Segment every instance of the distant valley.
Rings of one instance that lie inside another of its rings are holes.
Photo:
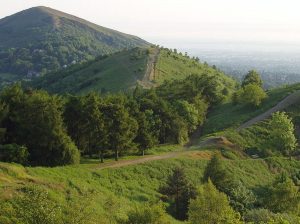
[[[265,88],[269,88],[278,86],[300,82],[300,49],[298,45],[285,44],[272,44],[250,43],[244,42],[246,43],[208,43],[196,44],[185,49],[180,49],[180,50],[189,52],[193,55],[199,57],[202,62],[206,61],[210,65],[214,65],[226,73],[241,80],[248,71],[254,69],[258,71],[262,76]]]

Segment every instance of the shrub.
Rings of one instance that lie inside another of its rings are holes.
[[[120,221],[120,223],[127,224],[165,224],[169,223],[166,219],[166,214],[162,205],[160,204],[153,205],[149,204],[145,204],[141,206],[137,206],[133,209],[129,211],[127,220]]]
[[[0,205],[1,212],[0,216],[0,220],[5,220],[7,224],[54,224],[62,224],[61,217],[62,213],[60,207],[53,201],[48,197],[48,192],[42,189],[32,186],[22,188],[20,193],[18,197]]]
[[[270,131],[268,142],[268,146],[272,149],[279,151],[284,154],[288,155],[296,149],[297,145],[297,140],[294,134],[295,129],[291,119],[287,116],[285,112],[277,112],[272,115],[272,117],[270,121],[269,120],[268,128]]]
[[[236,93],[237,95],[237,101],[243,104],[255,106],[255,107],[259,106],[264,99],[268,97],[267,96],[265,92],[260,86],[253,84],[249,84],[245,86]]]
[[[8,144],[6,145],[0,145],[0,161],[7,162],[13,162],[23,164],[23,165],[27,163],[29,154],[27,149],[25,146],[21,146],[16,144]]]

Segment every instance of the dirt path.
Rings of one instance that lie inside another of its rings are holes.
[[[281,101],[276,105],[265,112],[255,117],[244,123],[239,127],[235,130],[240,131],[242,131],[241,130],[249,127],[261,121],[266,119],[271,116],[272,113],[283,110],[289,106],[294,104],[300,102],[300,90],[298,90],[288,96]],[[225,144],[221,141],[226,141],[226,138],[223,136],[215,136],[206,139],[200,142],[197,146],[201,147],[205,147],[215,145],[220,145]]]
[[[271,116],[272,113],[283,110],[289,106],[294,104],[300,102],[300,90],[297,91],[291,94],[278,103],[278,104],[262,114],[257,116],[246,122],[236,129],[239,131],[246,128],[251,126],[261,121],[266,119]]]
[[[100,169],[100,170],[108,168],[117,168],[131,165],[135,165],[153,161],[168,159],[186,155],[187,156],[196,157],[204,159],[210,159],[211,157],[211,152],[206,151],[192,150],[182,150],[184,151],[171,152],[159,155],[152,155],[146,156],[148,155],[139,158],[127,160],[121,160],[117,162],[110,162],[106,164],[101,164],[95,168],[98,170]]]
[[[159,48],[153,48],[153,52],[150,54],[148,59],[147,66],[145,74],[143,78],[139,83],[145,88],[149,88],[153,87],[152,79],[153,81],[155,77],[155,71],[156,63],[157,63],[160,51]]]

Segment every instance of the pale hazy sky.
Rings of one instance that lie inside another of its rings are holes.
[[[228,41],[232,42],[239,41],[286,42],[300,42],[300,0],[0,0],[2,3],[0,9],[0,18],[4,17],[24,9],[39,5],[48,6],[77,16],[103,26],[139,36],[151,42],[171,46],[196,43],[208,41]]]

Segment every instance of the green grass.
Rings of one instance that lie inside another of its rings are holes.
[[[92,199],[89,203],[93,208],[96,214],[104,218],[104,220],[113,219],[112,213],[119,217],[124,217],[127,211],[135,204],[139,204],[151,201],[155,202],[159,200],[160,196],[158,192],[158,188],[163,185],[174,167],[181,166],[186,169],[187,176],[193,184],[199,185],[206,165],[208,161],[194,158],[182,157],[182,158],[163,160],[150,162],[143,164],[111,169],[97,170],[95,164],[59,167],[53,168],[38,167],[32,168],[29,167],[25,168],[19,165],[0,163],[0,198],[8,198],[17,189],[22,186],[31,184],[40,186],[48,190],[51,197],[64,207],[66,205],[68,197],[79,197],[80,194],[88,193],[92,195]],[[256,160],[249,159],[245,160],[225,160],[226,169],[230,171],[235,177],[243,182],[247,187],[254,188],[268,184],[275,179],[276,173],[269,166],[280,166],[284,170],[291,172],[300,171],[300,162],[295,160],[291,161],[283,158],[273,158],[265,160],[260,159]]]
[[[127,51],[123,51],[82,65],[77,70],[73,71],[72,68],[66,71],[61,71],[57,73],[47,75],[38,79],[33,82],[33,87],[42,88],[54,93],[71,93],[82,94],[90,91],[107,92],[117,92],[126,90],[135,86],[138,79],[142,79],[144,75],[148,57],[148,52],[146,48],[138,48]]]
[[[164,145],[160,145],[152,148],[148,150],[146,150],[145,154],[152,155],[156,155],[169,152],[183,151],[184,150],[183,146],[179,145],[171,145],[168,144]]]
[[[197,62],[190,58],[183,55],[172,52],[172,54],[169,50],[163,49],[160,52],[156,66],[154,79],[156,83],[161,84],[166,80],[179,79],[183,79],[188,76],[192,74],[218,74],[224,77],[224,73],[218,71],[207,65]],[[232,81],[228,76],[226,81]]]
[[[109,92],[127,91],[129,89],[134,87],[143,80],[146,71],[149,55],[154,54],[153,48],[134,48],[136,49],[127,50],[100,58],[92,61],[71,67],[65,70],[61,70],[53,74],[49,74],[35,80],[27,85],[37,88],[45,89],[50,92],[55,93],[65,93],[82,94],[91,91],[96,91],[104,93]],[[223,73],[212,68],[207,65],[197,62],[192,59],[182,55],[173,53],[165,49],[161,49],[158,58],[155,69],[155,73],[153,82],[154,86],[162,84],[166,80],[183,79],[192,74],[209,74],[213,75],[218,79],[226,86],[233,86],[235,85],[234,81]]]
[[[203,133],[208,134],[220,131],[230,127],[231,128],[237,127],[244,122],[264,112],[274,106],[280,101],[287,96],[293,92],[300,89],[300,83],[292,85],[274,89],[268,91],[268,98],[257,108],[251,108],[241,105],[236,105],[231,102],[226,102],[214,108],[210,112],[206,121],[203,128]]]

